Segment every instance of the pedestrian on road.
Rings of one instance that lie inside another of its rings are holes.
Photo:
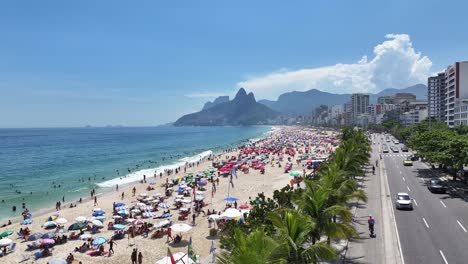
[[[369,215],[368,224],[371,238],[372,237],[374,236],[374,227],[375,221],[372,217],[372,215]]]

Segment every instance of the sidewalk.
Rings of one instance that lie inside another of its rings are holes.
[[[367,203],[358,202],[354,207],[355,212],[354,221],[355,227],[360,236],[349,240],[348,249],[342,263],[380,263],[397,264],[401,263],[400,253],[396,235],[392,204],[389,193],[388,184],[385,180],[384,160],[379,160],[379,167],[376,167],[376,174],[372,175],[371,168],[364,178],[360,180],[363,190],[367,193],[368,197]],[[376,221],[375,230],[376,238],[370,238],[367,221],[370,214]],[[379,145],[372,145],[372,154],[370,160],[372,163],[379,158]]]

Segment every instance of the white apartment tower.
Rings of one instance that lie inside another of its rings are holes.
[[[355,93],[351,96],[352,117],[354,122],[356,121],[358,116],[364,114],[368,113],[369,99],[369,94]]]
[[[448,126],[453,127],[455,124],[454,120],[455,116],[455,110],[456,106],[460,103],[462,99],[468,99],[468,61],[463,62],[457,62],[446,69],[445,74],[445,85],[446,89],[445,96],[445,119]]]

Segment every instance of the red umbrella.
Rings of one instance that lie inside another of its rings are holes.
[[[40,242],[41,245],[48,245],[55,244],[55,241],[52,239],[42,239]]]
[[[238,207],[241,209],[249,209],[250,207],[250,206],[246,204],[242,204]]]

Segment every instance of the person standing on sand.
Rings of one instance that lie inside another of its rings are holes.
[[[133,249],[133,251],[131,255],[131,258],[132,264],[137,264],[137,249]]]
[[[98,204],[97,200],[97,196],[95,196],[94,199],[94,206],[97,206]]]
[[[124,192],[122,192],[121,197],[122,201],[124,198]]]
[[[115,244],[116,244],[112,238],[109,242],[109,247],[110,245],[109,252],[109,257],[110,255],[111,252],[114,253],[113,246]]]
[[[174,240],[172,236],[172,230],[169,226],[168,228],[167,233],[167,241],[165,242],[169,242],[169,238],[170,239],[173,241]]]
[[[143,257],[141,251],[140,251],[138,255],[138,264],[142,264],[143,262]]]
[[[118,192],[119,189],[119,185],[117,183],[116,185],[116,191]]]

